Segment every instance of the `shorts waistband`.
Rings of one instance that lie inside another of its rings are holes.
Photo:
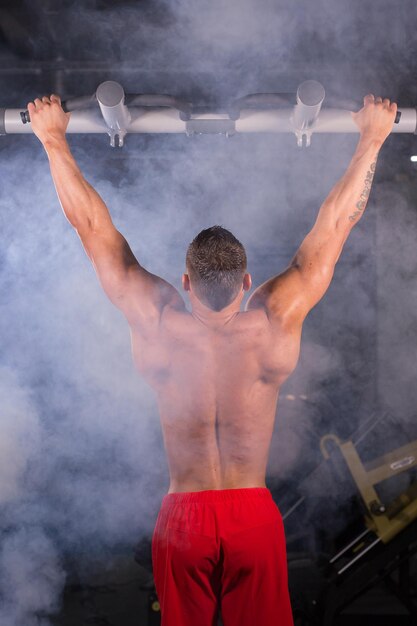
[[[233,500],[243,500],[255,497],[266,498],[272,499],[272,495],[269,489],[265,487],[254,487],[252,488],[229,489],[219,490],[210,490],[191,492],[178,492],[166,494],[163,499],[162,504],[177,504],[200,503],[204,503],[221,502]]]

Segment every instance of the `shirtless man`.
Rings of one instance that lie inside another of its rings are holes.
[[[161,605],[163,626],[215,626],[220,609],[225,626],[289,626],[293,624],[288,588],[284,530],[281,515],[265,484],[266,466],[280,386],[297,365],[303,320],[325,293],[347,237],[364,212],[373,179],[378,152],[393,126],[397,104],[369,95],[364,99],[364,107],[353,116],[361,135],[351,163],[320,208],[316,222],[286,270],[257,288],[241,312],[243,293],[251,288],[244,248],[232,234],[218,226],[201,232],[189,246],[183,283],[192,307],[189,313],[177,289],[140,266],[123,236],[114,226],[105,203],[83,177],[64,138],[70,115],[63,112],[58,96],[51,95],[28,104],[33,130],[46,149],[55,186],[65,215],[76,230],[109,299],[124,313],[130,326],[134,360],[138,370],[156,393],[171,478],[168,494],[164,497],[153,536],[152,553],[156,587]]]

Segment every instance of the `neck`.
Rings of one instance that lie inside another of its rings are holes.
[[[220,311],[214,311],[195,298],[191,298],[192,314],[194,317],[204,324],[211,327],[223,326],[232,320],[240,311],[241,298],[235,300]]]

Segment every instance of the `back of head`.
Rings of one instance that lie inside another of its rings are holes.
[[[232,233],[220,226],[216,225],[201,231],[188,247],[186,259],[187,269],[193,289],[199,300],[208,307],[216,311],[220,311],[233,301],[242,288],[242,282],[248,264],[244,247]]]

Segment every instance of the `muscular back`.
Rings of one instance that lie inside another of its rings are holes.
[[[370,191],[379,149],[392,130],[397,110],[396,104],[371,94],[364,98],[364,107],[352,116],[360,132],[360,139],[350,164],[321,206],[316,220],[287,269],[259,287],[249,300],[250,311],[236,313],[222,324],[222,310],[210,326],[204,326],[194,308],[192,316],[179,304],[180,297],[172,286],[140,265],[122,234],[116,229],[104,201],[83,177],[64,138],[70,114],[63,112],[59,97],[54,95],[28,103],[32,130],[43,144],[48,155],[53,179],[64,213],[77,232],[108,297],[125,315],[132,329],[133,352],[138,369],[156,390],[171,473],[171,490],[192,490],[263,485],[277,397],[280,385],[296,364],[302,324],[307,314],[320,300],[330,284],[335,266],[352,227],[362,217]],[[250,288],[246,275],[243,279],[242,289]]]
[[[138,370],[156,392],[171,478],[170,491],[187,491],[264,486],[266,465],[273,427],[279,387],[296,365],[299,352],[300,333],[291,334],[271,325],[264,311],[260,309],[237,313],[225,324],[206,325],[187,311],[166,307],[157,334],[144,339],[143,334],[132,332],[133,355]]]

